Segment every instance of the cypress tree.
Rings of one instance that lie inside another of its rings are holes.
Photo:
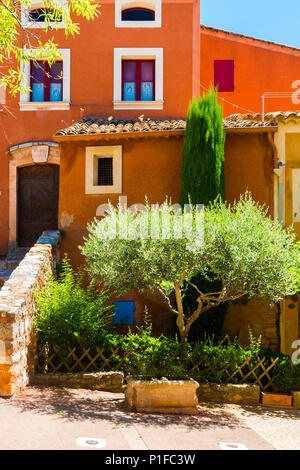
[[[184,139],[182,165],[182,185],[180,202],[182,206],[189,203],[206,205],[220,195],[224,200],[225,196],[224,173],[224,144],[225,140],[223,128],[223,110],[217,101],[217,94],[215,90],[211,89],[198,100],[193,99],[189,107],[186,124],[186,129]]]

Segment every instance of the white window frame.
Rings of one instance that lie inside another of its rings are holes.
[[[85,194],[105,194],[122,193],[122,148],[121,144],[116,146],[100,146],[86,147],[86,160],[85,183]],[[99,158],[113,158],[113,185],[110,186],[106,185],[99,185],[95,184],[98,175],[97,171],[98,169],[97,162]]]
[[[130,0],[115,0],[115,28],[156,28],[161,27],[162,22],[161,13],[161,0],[138,1]],[[122,10],[129,8],[133,8],[135,7],[152,9],[155,13],[155,20],[151,21],[122,21]]]
[[[70,49],[58,49],[58,50],[62,57],[63,65],[63,100],[58,102],[52,102],[48,101],[40,102],[34,102],[30,101],[30,92],[26,93],[22,91],[20,93],[20,99],[19,104],[21,112],[22,111],[49,110],[66,110],[70,109]],[[30,88],[30,63],[25,62],[21,60],[21,69],[24,74],[25,78],[25,85]]]
[[[113,106],[115,110],[122,109],[126,110],[135,109],[143,109],[141,110],[156,109],[160,110],[163,109],[163,48],[114,48],[114,93]],[[155,101],[122,101],[122,60],[127,60],[155,60]]]
[[[50,27],[50,28],[54,29],[61,28],[65,28],[65,27],[63,20],[63,16],[61,21],[56,24],[54,22],[53,25],[45,22],[38,22],[32,21],[29,19],[29,15],[30,11],[45,7],[44,6],[43,1],[37,0],[32,0],[30,7],[22,6],[21,15],[21,22],[23,27],[29,29],[33,28],[37,29]],[[56,2],[57,3],[61,3],[63,8],[64,2],[65,4],[64,0],[55,0]]]

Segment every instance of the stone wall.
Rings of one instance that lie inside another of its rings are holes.
[[[227,333],[231,339],[238,338],[240,344],[245,347],[249,344],[249,327],[257,339],[261,334],[262,338],[262,347],[278,350],[280,346],[279,319],[279,308],[277,304],[270,305],[268,302],[264,302],[257,299],[253,299],[244,305],[239,302],[234,304],[230,304],[224,323],[222,334],[224,337]]]
[[[33,374],[36,357],[36,343],[33,331],[33,319],[36,311],[35,294],[41,286],[45,285],[49,276],[53,272],[56,260],[56,249],[60,240],[59,232],[53,231],[43,233],[37,244],[33,246],[0,290],[0,396],[10,396],[23,390],[29,382],[29,377]]]

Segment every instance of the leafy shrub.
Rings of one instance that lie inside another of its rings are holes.
[[[86,347],[96,346],[101,342],[105,336],[110,318],[113,314],[113,306],[107,305],[108,295],[106,291],[98,291],[95,286],[93,279],[84,290],[82,286],[83,274],[74,272],[67,257],[65,257],[61,265],[59,277],[57,280],[53,277],[50,278],[45,290],[41,290],[36,296],[38,312],[34,323],[35,331],[37,332],[39,343],[43,345],[47,344],[59,348],[63,355],[67,350],[67,346],[73,347],[79,345]]]
[[[262,354],[266,359],[266,363],[267,365],[271,364],[271,360],[278,358],[278,362],[272,371],[272,375],[274,378],[273,387],[275,391],[284,393],[288,393],[294,390],[300,390],[300,365],[292,365],[290,356],[268,350],[262,350]]]

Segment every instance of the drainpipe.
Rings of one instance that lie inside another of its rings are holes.
[[[279,160],[277,148],[275,144],[273,134],[269,132],[268,135],[268,139],[273,151],[273,157],[274,167],[273,171],[275,176],[275,180],[274,191],[277,186],[277,214],[275,212],[275,207],[274,210],[274,219],[276,215],[279,221],[283,226],[284,222],[284,188],[285,172],[284,163]],[[278,309],[278,324],[279,346],[280,352],[286,353],[286,349],[285,338],[285,317],[286,313],[285,308],[285,300],[279,302]],[[264,105],[264,98],[263,103]]]

